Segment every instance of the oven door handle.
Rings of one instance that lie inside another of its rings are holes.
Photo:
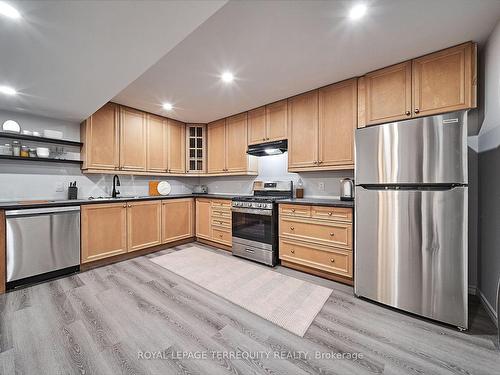
[[[267,209],[260,209],[246,208],[242,208],[232,207],[232,212],[237,213],[245,213],[259,215],[268,216],[272,216],[273,210]]]

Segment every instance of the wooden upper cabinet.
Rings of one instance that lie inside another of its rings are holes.
[[[81,257],[82,263],[90,262],[96,260],[120,254],[127,252],[127,214],[126,203],[114,203],[110,204],[95,204],[82,206],[81,211]]]
[[[121,169],[135,171],[146,171],[146,135],[147,131],[146,114],[140,111],[124,107],[120,107],[120,163]]]
[[[147,118],[147,171],[156,172],[166,172],[168,165],[168,128],[166,119],[158,116],[148,115]]]
[[[318,161],[318,90],[314,90],[288,99],[288,169],[291,170],[316,166]]]
[[[243,172],[247,170],[248,166],[248,155],[246,154],[247,148],[247,112],[241,114],[226,118],[226,171],[231,172]]]
[[[222,119],[208,124],[207,127],[207,169],[208,173],[220,173],[226,170],[225,162],[226,127],[226,120]]]
[[[266,120],[266,107],[264,106],[248,111],[248,144],[256,144],[260,143],[265,142],[267,137]]]
[[[266,141],[273,141],[285,139],[287,138],[287,118],[288,114],[287,107],[287,101],[286,99],[267,105],[266,108],[266,118],[267,136]]]
[[[168,134],[169,132],[168,140],[169,138],[168,147],[168,173],[185,173],[186,169],[186,153],[185,149],[186,145],[186,127],[184,123],[174,120],[168,119]]]
[[[358,94],[359,105],[358,108],[358,127],[410,118],[412,113],[411,111],[412,101],[411,82],[412,66],[411,61],[409,61],[369,73],[359,79]]]
[[[174,199],[162,201],[162,243],[170,242],[192,237],[194,236],[194,201],[191,197],[184,199]]]
[[[277,102],[261,107],[255,109],[248,112],[248,145],[287,139],[287,100],[282,100]]]
[[[476,107],[477,75],[477,44],[469,42],[367,74],[358,80],[358,127],[395,121],[416,117],[425,116],[467,109]]]
[[[472,43],[467,43],[421,57],[413,61],[413,112],[415,116],[423,116],[475,107],[476,77],[476,46]]]
[[[161,201],[141,201],[137,202],[127,202],[127,236],[128,252],[133,251],[161,244]]]
[[[339,83],[324,87],[319,90],[319,167],[337,166],[354,167],[354,133],[357,123],[357,79],[351,79]]]
[[[94,169],[113,170],[118,169],[119,165],[119,107],[113,103],[107,103],[81,124],[81,138],[84,145],[82,149],[83,169]]]
[[[202,238],[207,239],[211,239],[211,204],[210,200],[206,199],[196,199],[196,211],[195,215],[196,221],[196,236]]]

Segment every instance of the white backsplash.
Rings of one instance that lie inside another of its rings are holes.
[[[208,192],[216,194],[233,193],[250,194],[252,190],[252,184],[254,180],[264,180],[293,181],[295,187],[299,180],[302,180],[304,187],[304,193],[306,197],[327,198],[338,198],[340,194],[340,186],[339,182],[341,178],[346,177],[353,178],[354,174],[352,170],[336,172],[316,172],[290,173],[287,171],[288,153],[279,155],[259,157],[259,172],[258,176],[210,177],[200,177],[200,183],[208,186]],[[324,190],[320,189],[321,182],[324,186]]]

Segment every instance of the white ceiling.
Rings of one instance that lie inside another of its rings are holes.
[[[0,96],[0,108],[62,119],[80,121],[108,101],[143,73],[221,7],[227,1],[36,1],[7,1],[21,12],[23,19],[16,21],[0,16],[0,85],[11,85],[19,91],[19,95],[12,97]]]
[[[188,122],[206,122],[244,111],[264,104],[414,57],[469,40],[484,42],[500,16],[500,1],[496,0],[365,0],[370,9],[364,19],[352,23],[346,16],[354,1],[239,1],[229,2],[146,72],[115,97],[114,101],[151,112],[170,116]],[[217,74],[226,69],[232,70],[238,79],[232,86],[222,85]],[[162,111],[161,104],[164,100],[174,103],[175,110],[170,113]]]
[[[11,1],[24,16],[20,22],[0,17],[0,83],[14,86],[21,93],[15,97],[0,96],[0,108],[57,118],[80,121],[111,99],[119,103],[189,122],[207,122],[404,60],[469,40],[484,42],[500,16],[500,0],[364,0],[369,6],[368,14],[361,20],[352,23],[346,16],[354,1],[173,1]],[[235,72],[236,80],[232,85],[222,85],[218,74],[227,69]],[[176,108],[168,114],[160,106],[163,101],[171,101]]]

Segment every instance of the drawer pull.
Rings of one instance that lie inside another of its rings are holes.
[[[255,251],[253,249],[245,248],[245,251],[250,253],[254,253]]]
[[[331,231],[330,236],[333,237],[334,235],[333,231],[332,233]]]
[[[219,237],[222,238],[223,236],[223,234],[219,234]]]
[[[296,252],[294,251],[296,250],[292,249],[289,251],[293,254]]]
[[[332,212],[328,212],[328,216],[332,216]]]
[[[290,210],[293,212],[295,212],[295,209],[293,208]]]
[[[291,225],[290,230],[292,230],[293,232],[294,228],[293,225],[292,227]]]
[[[334,263],[335,261],[334,257],[333,259],[332,257],[330,260],[331,263]]]

